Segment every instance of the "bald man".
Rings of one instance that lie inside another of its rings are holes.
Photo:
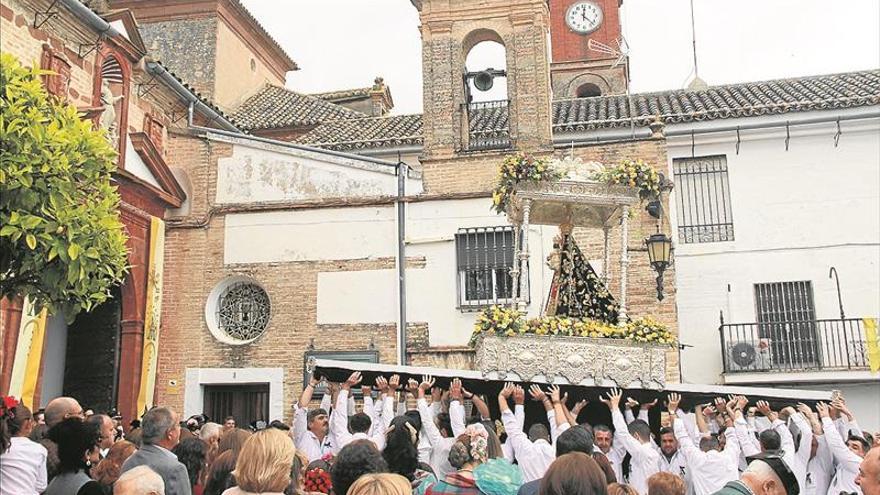
[[[858,477],[856,479],[856,483],[860,488],[864,495],[880,495],[880,446],[871,449],[865,456],[860,465]]]
[[[740,480],[729,482],[720,490],[713,495],[798,495],[799,491],[797,483],[793,473],[780,457],[772,460],[755,459],[751,461],[746,471],[742,473]]]
[[[114,484],[113,491],[113,495],[165,495],[165,486],[163,480],[160,475],[147,466],[143,465],[132,469],[122,474]]]
[[[75,417],[84,418],[84,413],[82,408],[76,399],[69,397],[59,397],[50,401],[45,408],[45,418],[46,426],[50,428],[70,417]],[[47,478],[50,483],[57,473],[58,469],[58,449],[56,444],[47,438],[43,438],[39,443],[45,447],[48,453],[47,460]]]
[[[51,427],[70,417],[78,417],[84,420],[84,411],[76,399],[69,397],[58,397],[49,402],[45,409],[45,421],[48,427]]]

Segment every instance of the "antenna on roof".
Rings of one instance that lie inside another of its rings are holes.
[[[617,48],[608,45],[593,39],[589,39],[587,43],[588,50],[607,55],[617,57],[611,68],[615,68],[622,63],[627,63],[629,54],[629,46],[624,37],[623,36],[616,40]],[[627,81],[625,91],[626,93],[631,131],[631,137],[635,139],[635,118],[634,109],[630,93],[630,77],[628,67],[625,71]]]
[[[692,29],[692,42],[693,68],[694,77],[688,85],[686,89],[693,91],[706,89],[708,86],[706,82],[699,77],[698,70],[697,51],[696,46],[695,25],[694,4],[693,0],[690,0],[691,25]]]

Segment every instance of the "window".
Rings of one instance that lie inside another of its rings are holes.
[[[70,64],[62,57],[60,53],[52,49],[48,45],[44,45],[41,57],[41,68],[53,72],[50,74],[46,74],[42,76],[44,84],[48,93],[64,100],[67,100],[67,93],[71,75],[71,71]]]
[[[215,338],[225,343],[233,345],[241,345],[250,343],[257,339],[265,333],[271,314],[271,303],[267,292],[256,282],[246,277],[240,276],[234,276],[221,281],[209,294],[205,310],[205,318],[209,329]]]
[[[675,159],[673,163],[679,242],[686,243],[696,243],[734,241],[734,234],[726,156],[717,156]]]
[[[514,231],[512,227],[493,227],[462,229],[456,234],[456,245],[459,303],[461,308],[475,308],[509,302],[513,299],[515,292],[510,271],[514,266],[515,260]]]
[[[754,285],[757,317],[759,326],[759,338],[769,339],[771,354],[775,366],[799,366],[816,364],[818,357],[818,342],[812,284],[808,281],[798,281],[794,282],[763,283]]]
[[[583,98],[601,96],[602,93],[600,88],[596,84],[590,83],[585,83],[577,88],[576,94],[577,98]]]

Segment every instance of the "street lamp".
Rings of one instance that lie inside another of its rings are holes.
[[[657,285],[657,298],[660,302],[664,299],[663,288],[663,276],[665,269],[671,264],[672,250],[672,241],[669,237],[662,233],[655,233],[645,240],[651,266],[658,274],[656,279]]]

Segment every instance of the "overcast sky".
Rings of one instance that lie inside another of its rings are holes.
[[[877,68],[880,64],[880,0],[694,0],[699,75],[710,85]],[[287,87],[306,93],[367,86],[380,74],[390,86],[397,114],[422,112],[421,48],[418,13],[408,0],[242,0],[245,4],[302,69],[288,74]],[[683,88],[693,75],[689,0],[625,0],[622,8],[623,30],[630,47],[631,89],[636,92]]]

